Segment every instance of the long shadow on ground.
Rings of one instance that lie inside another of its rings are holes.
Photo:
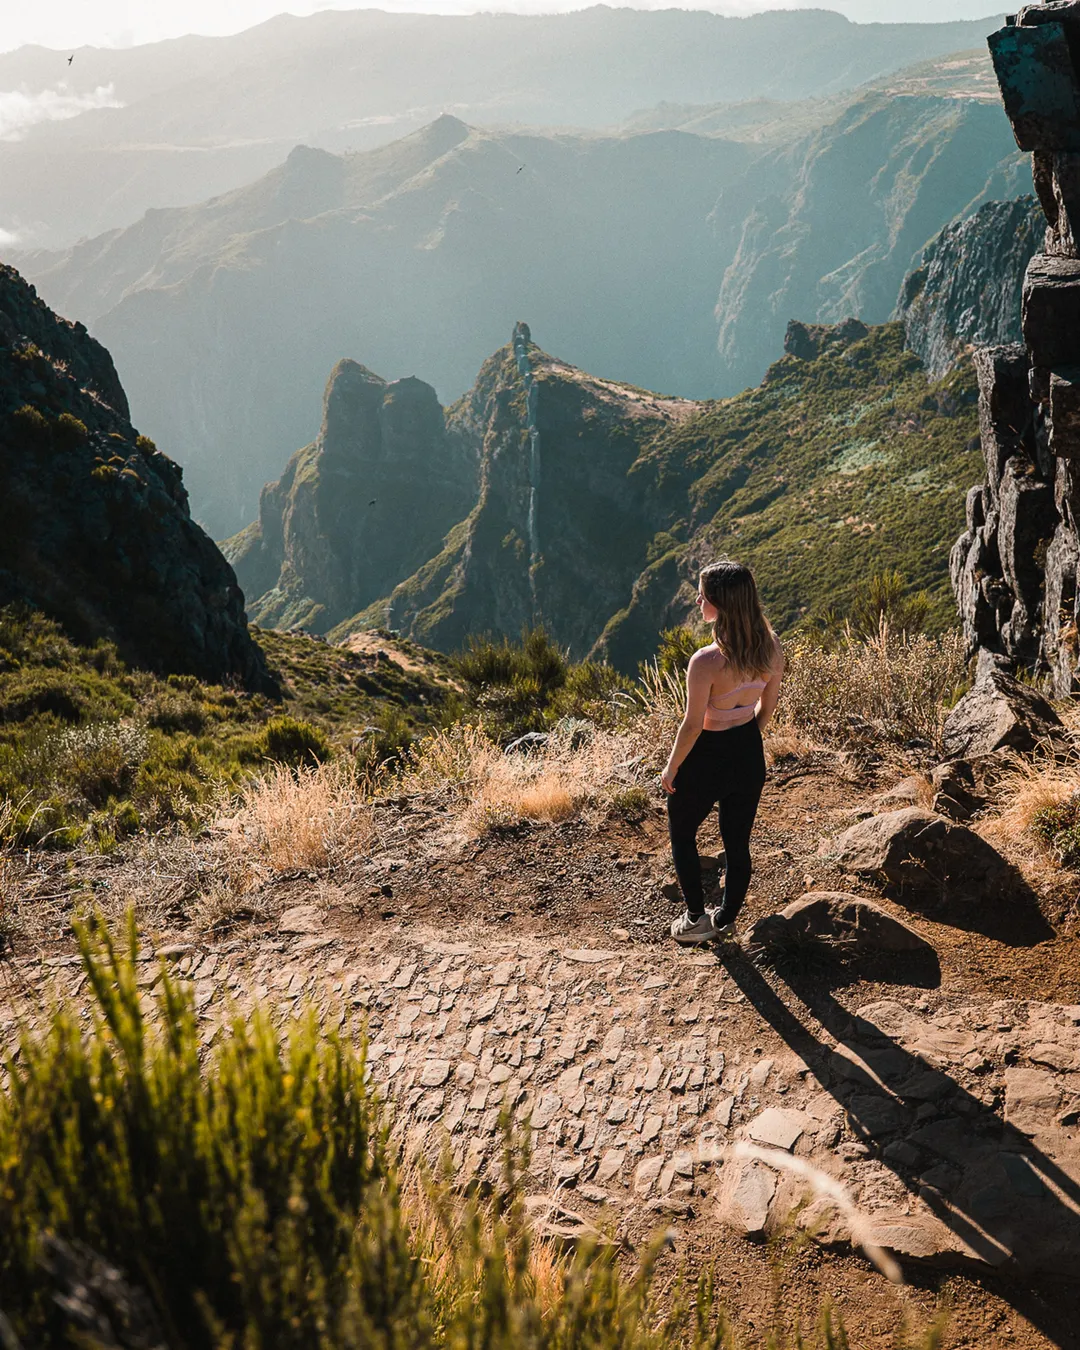
[[[923,1201],[946,1228],[992,1270],[989,1275],[972,1261],[971,1272],[1063,1350],[1080,1350],[1080,1148],[1061,1134],[1073,1151],[1068,1170],[946,1072],[904,1046],[870,1019],[853,1015],[836,1000],[827,984],[788,969],[784,974],[802,1009],[780,997],[744,952],[722,948],[718,960],[754,1008],[808,1066],[817,1080],[846,1112],[855,1133],[869,1145],[872,1155]],[[824,1043],[814,1021],[838,1042],[836,1051]],[[899,1141],[909,1149],[883,1151]]]

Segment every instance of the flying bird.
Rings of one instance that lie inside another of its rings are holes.
[[[369,506],[374,506],[376,503],[377,499],[371,499],[369,502]]]
[[[68,56],[67,63],[70,67],[73,61],[73,54]]]
[[[518,173],[522,172],[525,166],[520,166],[517,171],[517,173]]]

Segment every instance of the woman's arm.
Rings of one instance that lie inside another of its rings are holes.
[[[783,651],[778,639],[776,641],[776,658],[772,667],[767,685],[759,701],[756,717],[759,727],[763,732],[771,720],[778,701],[781,682],[786,663]]]
[[[687,672],[687,697],[686,710],[661,780],[664,790],[671,795],[675,790],[674,781],[680,767],[701,733],[712,684],[709,657],[704,649],[691,658]]]

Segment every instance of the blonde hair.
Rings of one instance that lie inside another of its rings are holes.
[[[761,678],[770,672],[776,660],[776,635],[763,611],[754,576],[748,568],[736,562],[725,560],[706,566],[699,575],[701,591],[706,600],[718,610],[713,629],[716,643],[734,670],[740,674]]]

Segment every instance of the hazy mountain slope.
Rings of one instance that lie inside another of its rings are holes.
[[[740,180],[722,190],[713,214],[720,258],[729,259],[717,303],[722,381],[729,391],[760,379],[793,314],[831,323],[853,314],[869,322],[882,322],[892,313],[898,290],[918,251],[950,220],[988,200],[1016,195],[1020,189],[1019,156],[1001,108],[978,100],[874,93],[850,106],[837,120],[793,146],[778,149],[751,163]]]
[[[191,519],[179,468],[131,427],[125,397],[108,353],[79,326],[52,314],[15,270],[0,266],[0,605],[27,604],[61,622],[71,637],[88,645],[102,638],[115,642],[126,660],[157,671],[190,673],[217,682],[238,681],[250,687],[272,687],[262,655],[249,635],[236,577],[214,544]],[[29,682],[21,697],[34,711],[66,713],[49,703],[61,695]]]
[[[337,161],[318,152],[296,152],[282,171],[248,189],[254,229],[239,232],[249,198],[239,196],[186,211],[156,214],[116,236],[82,246],[60,259],[38,258],[32,275],[51,302],[93,315],[93,331],[111,345],[142,425],[189,447],[186,469],[197,513],[220,538],[254,517],[259,489],[317,429],[315,416],[326,374],[344,351],[391,379],[422,372],[445,402],[469,387],[477,369],[517,314],[534,314],[572,360],[635,382],[705,395],[714,387],[715,333],[712,304],[720,272],[708,216],[718,189],[747,163],[745,147],[677,132],[615,138],[481,132],[443,118],[435,126],[395,147]],[[284,195],[326,203],[326,182],[349,203],[309,219],[284,218],[266,225]]]
[[[0,142],[0,229],[17,232],[28,245],[54,247],[134,220],[149,207],[188,203],[227,190],[263,172],[299,142],[339,151],[387,142],[451,110],[474,124],[523,123],[596,127],[617,123],[637,108],[668,99],[697,102],[760,97],[801,98],[849,89],[884,72],[980,41],[988,25],[969,22],[859,26],[826,11],[773,13],[742,19],[678,10],[648,12],[600,7],[559,16],[389,14],[375,10],[323,13],[304,19],[283,15],[235,37],[181,39],[123,50],[79,49],[69,70],[64,54],[29,47],[0,56],[0,89],[21,89],[31,95],[60,87],[82,97],[103,89],[124,106],[28,127],[20,141]]]
[[[1024,275],[1029,260],[1042,247],[1047,221],[1034,197],[1027,196],[1008,202],[989,202],[972,216],[948,226],[926,247],[916,269],[905,279],[894,316],[905,325],[908,344],[935,377],[941,377],[970,345],[991,346],[1022,341],[1021,306]]]
[[[423,566],[329,634],[338,639],[367,626],[391,626],[416,640],[448,651],[479,630],[516,636],[523,626],[543,621],[576,657],[602,653],[626,670],[655,650],[657,631],[690,613],[694,570],[719,553],[733,553],[755,566],[773,617],[786,630],[805,615],[844,605],[872,573],[894,567],[932,594],[935,623],[952,622],[947,553],[964,514],[964,488],[978,459],[975,379],[967,366],[934,385],[908,350],[899,323],[873,329],[853,322],[829,329],[792,325],[786,357],[772,367],[763,386],[716,404],[672,399],[587,374],[543,352],[519,324],[512,342],[486,361],[472,390],[445,414],[448,433],[480,456],[476,503]],[[293,557],[325,556],[326,539],[312,513],[294,512]],[[291,490],[288,510],[302,495]]]

